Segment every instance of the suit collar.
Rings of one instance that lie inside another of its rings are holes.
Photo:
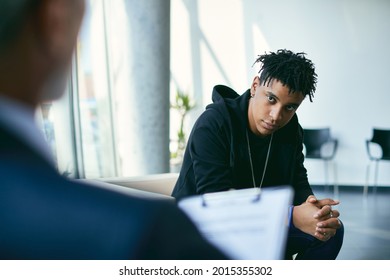
[[[53,157],[51,153],[50,149],[46,142],[42,132],[39,128],[35,120],[35,113],[33,108],[31,108],[0,95],[0,125],[12,135],[19,139],[26,145],[39,154],[52,164],[54,163]]]

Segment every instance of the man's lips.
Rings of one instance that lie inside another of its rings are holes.
[[[276,130],[278,127],[278,125],[272,124],[268,122],[264,121],[262,121],[263,127],[268,130]]]

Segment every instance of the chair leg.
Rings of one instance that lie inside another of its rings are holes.
[[[328,173],[328,161],[326,160],[324,160],[324,166],[325,182],[325,192],[328,193],[329,193],[329,188]]]
[[[368,164],[367,163],[366,174],[366,180],[365,185],[363,191],[363,195],[366,199],[368,192],[369,180],[370,166],[370,162],[371,164],[370,160]]]
[[[333,176],[334,182],[334,198],[337,199],[339,198],[339,190],[338,181],[336,164],[333,160],[332,162],[333,170],[334,178]]]
[[[376,160],[375,163],[375,173],[374,186],[373,190],[374,194],[376,194],[377,186],[378,174],[378,170],[379,160]]]

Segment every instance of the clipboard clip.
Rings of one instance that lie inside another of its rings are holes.
[[[249,198],[250,203],[256,203],[260,201],[261,197],[261,189],[257,187],[253,194],[253,189],[248,189],[245,191],[243,190],[231,189],[227,191],[222,192],[210,193],[201,195],[201,203],[202,207],[208,207],[215,203],[216,204],[222,204],[231,202],[244,201],[248,199]]]

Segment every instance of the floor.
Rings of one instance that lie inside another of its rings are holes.
[[[341,214],[340,218],[344,224],[345,228],[344,243],[337,259],[340,260],[390,260],[390,188],[386,187],[370,188],[367,197],[363,196],[363,187],[340,186],[338,198],[341,204],[337,208]],[[334,197],[332,189],[328,190],[322,186],[314,186],[313,190],[318,198],[329,197]]]

